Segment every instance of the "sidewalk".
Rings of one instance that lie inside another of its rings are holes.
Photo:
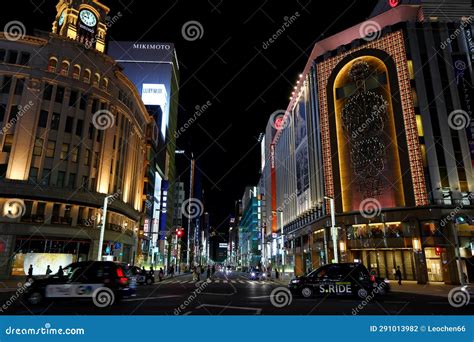
[[[443,297],[447,298],[449,293],[452,289],[461,286],[459,285],[447,285],[441,282],[433,282],[426,284],[419,284],[415,281],[402,281],[402,285],[398,285],[397,281],[394,280],[390,282],[391,288],[391,292],[397,293],[397,292],[418,294],[423,295],[430,295]]]
[[[26,280],[26,276],[22,277],[11,277],[7,279],[1,279],[0,282],[0,293],[5,292],[13,292],[15,291],[24,284]]]

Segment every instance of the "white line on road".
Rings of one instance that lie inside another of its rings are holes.
[[[147,300],[160,299],[169,298],[182,297],[178,295],[169,295],[167,296],[149,297],[135,298],[123,299],[123,301],[131,302],[132,301],[142,301]]]
[[[261,314],[262,309],[259,308],[247,307],[230,306],[226,305],[207,304],[203,304],[198,306],[197,305],[196,309],[200,309],[206,307],[210,307],[226,309],[248,310],[255,311],[257,315]]]

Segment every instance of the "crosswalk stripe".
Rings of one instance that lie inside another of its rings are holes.
[[[213,281],[216,283],[219,283],[221,281],[217,279]]]
[[[223,280],[223,283],[228,283],[228,281],[227,280]]]
[[[235,284],[237,282],[235,280],[231,280],[231,282]]]

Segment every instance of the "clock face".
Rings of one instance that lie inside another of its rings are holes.
[[[61,26],[62,26],[63,22],[64,23],[65,16],[65,12],[64,9],[60,16],[58,21],[58,25]]]
[[[95,15],[89,10],[82,10],[79,14],[81,21],[86,25],[90,27],[92,27],[96,25],[97,21],[97,19]]]

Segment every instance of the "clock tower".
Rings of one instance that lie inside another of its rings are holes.
[[[110,9],[96,0],[60,0],[56,6],[57,14],[53,23],[52,32],[64,37],[73,39],[83,44],[88,48],[94,49],[101,52],[105,51],[105,37],[107,28],[106,21],[106,16]]]

